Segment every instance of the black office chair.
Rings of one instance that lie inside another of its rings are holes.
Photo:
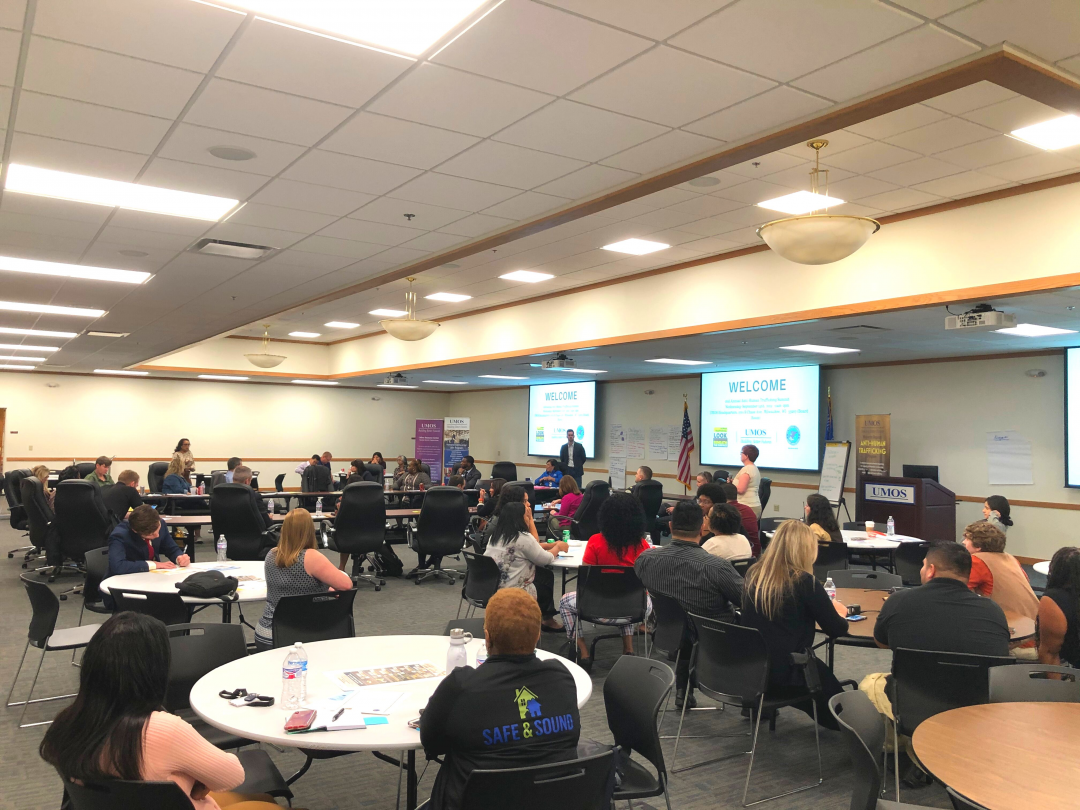
[[[612,668],[605,682],[603,690],[605,708],[608,724],[619,752],[621,780],[612,797],[613,802],[634,800],[663,795],[669,810],[671,806],[668,790],[668,778],[656,719],[674,686],[675,678],[673,671],[665,664],[631,656],[622,656]],[[632,752],[636,752],[650,762],[657,772],[655,776],[630,756]]]
[[[761,477],[759,481],[758,494],[762,512],[763,512],[770,498],[771,494],[772,479],[767,477]]]
[[[601,620],[615,620],[622,624],[642,624],[646,615],[646,591],[632,566],[581,565],[578,569],[577,594],[577,604],[578,620],[575,626],[574,650],[577,655],[576,641],[583,637],[583,622],[597,622]],[[589,653],[595,661],[596,645],[600,640],[610,638],[621,638],[621,633],[606,633],[594,637]],[[646,648],[645,653],[648,657],[648,635],[645,639]]]
[[[964,797],[952,789],[946,786],[946,791],[953,806],[954,810],[987,810],[989,809]]]
[[[46,557],[55,561],[59,553],[59,545],[53,525],[55,518],[54,512],[45,495],[42,483],[36,476],[23,477],[19,483],[22,507],[25,511],[30,541],[33,547],[46,552]]]
[[[720,703],[750,710],[753,726],[751,750],[708,760],[677,770],[682,771],[750,753],[750,760],[744,785],[743,806],[749,806],[746,801],[759,735],[762,716],[766,711],[807,702],[808,695],[784,698],[771,698],[766,694],[770,667],[768,648],[759,630],[690,614],[697,636],[692,665],[696,671],[697,687],[703,694]],[[808,656],[806,670],[809,697],[813,709],[815,737],[818,765],[818,781],[764,799],[756,800],[755,804],[800,792],[820,786],[823,780],[815,694],[820,690],[813,658]],[[681,733],[689,700],[685,700],[677,740]],[[776,722],[774,713],[769,728]]]
[[[27,477],[34,477],[29,469],[8,470],[4,475],[4,493],[7,501],[9,513],[9,524],[13,530],[24,532],[28,531],[28,521],[25,509],[22,503],[21,488],[21,480]],[[8,551],[8,559],[12,558],[17,554],[24,554],[24,561],[22,567],[26,569],[28,560],[40,553],[37,547],[32,545],[18,547]]]
[[[465,533],[469,524],[469,515],[467,503],[464,493],[455,487],[437,486],[427,491],[415,529],[410,534],[410,545],[420,554],[437,558],[460,554],[465,544]],[[446,577],[452,586],[463,572],[452,569],[444,569],[440,561],[439,565],[418,572],[414,580],[417,585],[429,578]]]
[[[893,650],[892,672],[894,723],[894,754],[896,799],[900,798],[899,752],[898,735],[911,736],[921,722],[942,712],[961,707],[989,703],[989,670],[996,666],[1013,666],[1014,660],[1007,656],[1003,657],[915,650],[899,647]]]
[[[564,810],[592,810],[609,806],[614,782],[614,749],[607,749],[591,756],[567,761],[529,767],[494,770],[473,770],[467,778],[459,810],[551,810],[552,806]]]
[[[228,470],[212,470],[210,474],[209,480],[206,486],[206,494],[212,494],[214,487],[220,484],[227,483],[226,477]]]
[[[822,582],[826,580],[830,571],[848,568],[849,554],[846,544],[840,543],[825,543],[819,542],[817,554],[813,567],[815,577]]]
[[[386,507],[382,487],[378,483],[363,481],[347,485],[343,491],[333,523],[325,528],[329,548],[335,552],[351,554],[353,579],[356,583],[363,580],[373,585],[376,592],[386,584],[385,580],[362,573],[368,561],[368,555],[378,552],[384,546],[386,526]]]
[[[598,521],[600,508],[605,500],[610,496],[610,487],[607,481],[601,480],[593,480],[586,485],[582,499],[570,523],[571,538],[586,541],[594,534],[599,533],[599,525]]]
[[[833,579],[834,585],[838,588],[855,588],[881,590],[887,590],[897,587],[902,587],[904,583],[899,575],[885,572],[843,568],[835,570],[829,570],[826,576]]]
[[[148,468],[146,487],[150,493],[161,493],[162,486],[165,475],[167,471],[169,462],[152,462]]]
[[[225,535],[227,548],[226,553],[229,560],[263,560],[270,549],[276,546],[277,540],[273,526],[265,529],[263,515],[257,499],[253,499],[250,488],[243,484],[232,483],[218,485],[210,499],[210,512],[215,543],[218,537]]]
[[[989,703],[1038,702],[1080,702],[1080,671],[1074,668],[1021,662],[1012,665],[990,668],[989,673]]]
[[[191,621],[192,608],[184,602],[179,592],[171,593],[163,593],[143,591],[113,585],[108,592],[115,605],[116,612],[128,610],[148,615],[158,619],[166,625],[185,624]]]
[[[279,601],[275,610],[272,625],[273,648],[289,647],[296,642],[310,642],[355,637],[353,606],[356,590],[351,590],[288,596],[283,596]]]
[[[50,582],[61,570],[65,559],[73,562],[72,571],[78,571],[77,566],[82,564],[87,551],[107,545],[109,536],[117,521],[107,509],[102,498],[100,487],[87,481],[79,480],[68,480],[58,483],[54,499],[55,520],[53,524],[56,530],[58,542],[58,551],[49,562],[55,567]]]
[[[880,799],[883,777],[879,758],[884,750],[886,731],[884,719],[864,692],[852,691],[835,695],[829,702],[829,708],[837,722],[848,746],[854,773],[854,782],[850,810],[913,810],[917,806]]]
[[[484,631],[484,617],[474,617],[472,618],[457,618],[453,619],[448,622],[444,631],[444,636],[450,636],[452,630],[458,628],[473,635],[474,638],[483,640],[485,638]]]
[[[85,462],[75,462],[73,465],[77,471],[79,479],[83,479],[95,471],[96,467],[96,463],[91,461]]]
[[[176,782],[171,781],[153,782],[107,780],[80,784],[65,781],[64,788],[73,810],[144,810],[151,807],[155,810],[191,810],[192,802]]]
[[[282,473],[275,477],[275,492],[280,493],[284,493],[283,484],[286,474]],[[282,499],[284,503],[285,512],[290,511],[291,503],[291,496],[286,495]]]
[[[537,502],[537,497],[535,491],[535,486],[533,481],[510,481],[506,486],[513,486],[521,488],[525,491],[531,506],[535,506]]]
[[[731,560],[732,567],[733,567],[741,577],[745,578],[750,567],[757,562],[757,558],[748,558],[747,559]]]
[[[653,479],[638,483],[633,487],[632,492],[641,503],[646,519],[646,530],[650,535],[654,544],[659,544],[660,536],[660,529],[657,523],[657,516],[663,500],[663,482]]]
[[[659,650],[677,670],[681,654],[681,648],[684,637],[689,631],[687,615],[682,607],[674,598],[655,592],[650,592],[653,616],[655,623],[652,636],[650,656]],[[667,707],[665,702],[658,727],[662,726]]]
[[[21,574],[20,578],[31,605],[32,612],[26,644],[5,703],[9,707],[22,705],[18,728],[51,724],[52,720],[23,724],[28,705],[75,697],[74,693],[44,698],[32,698],[46,652],[76,650],[86,646],[100,625],[85,625],[57,630],[55,626],[59,612],[59,599],[45,583],[31,578],[28,574]],[[30,645],[40,649],[42,653],[26,700],[18,701],[11,700]]]
[[[516,481],[518,477],[517,474],[516,463],[504,461],[500,461],[493,465],[491,479],[500,478],[509,481]]]
[[[796,518],[778,517],[763,517],[759,519],[759,532],[766,532],[773,533],[784,521]]]
[[[301,477],[301,492],[331,492],[333,487],[332,473],[328,467],[313,464],[305,468]],[[299,498],[299,504],[313,514],[316,510],[318,496]],[[323,496],[323,506],[325,511],[333,511],[333,505],[327,501],[331,499],[327,496]]]
[[[476,609],[485,610],[489,600],[497,592],[501,575],[498,565],[493,558],[469,552],[462,551],[466,564],[466,573],[462,591],[462,602],[468,605],[466,612],[466,618]],[[459,602],[458,611],[459,618],[461,611],[461,602]]]
[[[925,557],[930,546],[929,542],[901,542],[893,553],[894,564],[896,574],[900,576],[904,585],[914,586],[921,584],[921,570]]]
[[[109,615],[113,612],[104,605],[102,593],[99,588],[101,581],[108,577],[109,562],[108,557],[108,545],[85,552],[85,576],[82,593],[83,601],[78,624],[82,625],[83,613],[88,610],[94,613]]]
[[[715,482],[722,483],[726,482],[731,474],[730,472],[724,469],[717,469],[713,472],[714,480]]]

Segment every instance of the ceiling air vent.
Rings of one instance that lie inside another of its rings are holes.
[[[200,240],[191,248],[190,252],[250,260],[255,260],[264,258],[275,252],[276,248],[265,246],[222,240],[207,238]]]

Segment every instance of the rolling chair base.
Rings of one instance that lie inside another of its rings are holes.
[[[453,569],[440,568],[421,569],[415,572],[414,584],[419,585],[425,580],[435,578],[446,577],[449,585],[455,584],[457,578],[463,578],[465,574],[461,571]]]

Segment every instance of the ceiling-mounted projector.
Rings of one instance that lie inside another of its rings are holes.
[[[949,315],[946,319],[945,326],[946,330],[992,331],[1016,326],[1016,315],[998,311],[988,304],[981,304],[960,315]]]
[[[542,368],[547,370],[570,369],[576,369],[576,361],[570,358],[561,352],[556,354],[554,358],[542,362]]]
[[[387,375],[384,380],[383,385],[403,385],[407,384],[407,378],[402,374],[396,373]]]

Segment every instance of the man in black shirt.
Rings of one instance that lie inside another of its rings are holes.
[[[275,525],[272,517],[269,513],[266,503],[257,496],[251,486],[253,472],[249,467],[242,465],[237,467],[233,471],[233,483],[242,485],[246,487],[250,493],[250,497],[256,511],[261,517],[263,523],[264,529],[268,529]]]
[[[119,522],[127,518],[129,510],[137,508],[143,503],[138,491],[139,475],[134,470],[124,470],[118,475],[116,485],[103,485],[101,489],[102,498],[106,507]]]
[[[522,589],[506,588],[493,595],[485,612],[485,636],[489,658],[480,667],[455,667],[437,687],[421,717],[420,739],[429,760],[441,755],[445,758],[432,790],[429,810],[456,810],[460,805],[466,781],[473,770],[523,767],[575,758],[580,729],[575,680],[561,659],[540,661],[534,653],[540,634],[541,614],[536,600]]]

